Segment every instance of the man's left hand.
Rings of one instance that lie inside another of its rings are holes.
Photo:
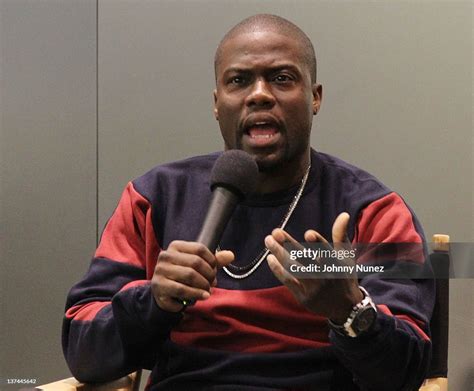
[[[363,299],[363,295],[359,288],[357,277],[355,273],[349,274],[341,278],[298,278],[289,272],[289,266],[293,263],[299,263],[291,260],[288,251],[283,247],[284,243],[289,243],[297,248],[301,248],[300,244],[282,229],[275,229],[270,235],[265,238],[265,244],[272,254],[268,255],[267,260],[270,268],[274,274],[284,285],[288,287],[298,301],[310,311],[327,317],[337,324],[343,324],[350,314],[352,307]],[[347,237],[347,228],[350,216],[344,212],[337,217],[332,227],[332,238],[334,249],[347,248],[350,243]],[[328,246],[328,242],[324,237],[314,230],[307,230],[304,237],[307,242],[320,242]]]

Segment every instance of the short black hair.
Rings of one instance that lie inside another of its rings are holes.
[[[222,48],[226,41],[242,33],[261,31],[274,31],[293,38],[301,44],[303,51],[303,58],[310,72],[311,79],[312,83],[316,83],[317,67],[316,57],[313,45],[311,41],[308,37],[298,26],[284,18],[276,15],[268,14],[257,14],[244,19],[227,32],[220,42],[215,53],[214,63],[215,75],[217,81],[217,70],[221,60]]]

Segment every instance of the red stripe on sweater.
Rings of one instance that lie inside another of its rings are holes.
[[[67,318],[82,321],[92,321],[100,310],[105,307],[111,303],[109,300],[105,302],[92,302],[81,305],[74,306],[67,310],[65,315]],[[123,286],[120,291],[131,289],[137,286],[148,284],[151,282],[148,280],[135,280]]]
[[[397,193],[391,193],[369,204],[360,214],[354,241],[362,243],[421,243],[422,239],[414,226],[412,214],[404,202]]]
[[[82,305],[77,305],[72,307],[67,310],[65,316],[69,319],[73,319],[77,321],[92,321],[100,310],[107,306],[111,304],[110,302],[92,302]]]
[[[131,181],[126,187],[122,195],[118,205],[113,215],[106,225],[99,245],[95,253],[95,257],[102,257],[129,264],[146,269],[147,277],[151,279],[159,252],[159,248],[153,228],[150,202],[135,190]]]
[[[395,317],[396,319],[404,321],[410,324],[410,325],[424,340],[429,341],[430,341],[430,339],[427,334],[420,328],[424,326],[424,322],[421,321],[410,317],[411,316],[405,315],[394,315],[389,308],[385,305],[377,305],[378,310],[383,313],[390,316]]]
[[[360,213],[353,242],[354,243],[422,243],[422,237],[416,230],[411,212],[398,194],[391,193],[371,203]],[[397,259],[401,261],[412,261],[424,263],[424,254],[422,246],[417,245],[409,246],[398,246]],[[360,263],[365,263],[367,259],[375,258],[379,261],[384,261],[383,256],[374,257],[371,253],[378,249],[375,248],[358,258]],[[391,260],[389,255],[388,260]]]
[[[211,296],[208,300],[197,302],[195,306],[186,308],[183,319],[171,334],[171,339],[178,344],[203,348],[244,352],[285,352],[320,347],[329,345],[328,335],[329,331],[325,317],[319,316],[308,311],[298,303],[286,287],[282,286],[276,288],[242,291],[213,288]]]

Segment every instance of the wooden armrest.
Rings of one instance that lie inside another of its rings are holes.
[[[432,238],[434,245],[434,246],[433,250],[436,251],[445,252],[449,251],[449,247],[450,237],[449,235],[441,234],[434,234]]]
[[[73,377],[39,386],[35,389],[46,391],[138,391],[141,374],[140,370],[119,379],[110,382],[100,383],[82,383],[78,381]]]
[[[421,391],[448,391],[448,380],[447,378],[443,378],[439,377],[441,378],[434,378],[425,380],[422,387],[418,390]]]

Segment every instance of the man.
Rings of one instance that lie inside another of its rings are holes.
[[[430,349],[428,324],[433,304],[432,281],[358,279],[352,274],[340,279],[301,279],[290,273],[284,243],[300,241],[323,242],[331,238],[336,248],[347,242],[424,242],[421,227],[402,199],[368,174],[336,158],[312,150],[309,145],[312,120],[321,107],[322,87],[316,80],[316,61],[312,44],[305,34],[291,22],[273,15],[258,15],[245,19],[226,34],[216,51],[215,64],[216,81],[214,114],[219,123],[226,150],[241,149],[254,156],[259,168],[258,190],[238,206],[225,231],[216,254],[195,241],[210,199],[209,175],[219,152],[159,166],[127,185],[116,210],[107,225],[87,275],[69,293],[62,341],[66,358],[73,374],[82,381],[106,381],[140,368],[153,369],[149,381],[150,390],[212,389],[227,390],[327,389],[338,390],[415,390],[421,383],[429,361]],[[186,307],[176,298],[197,300],[195,305]]]

